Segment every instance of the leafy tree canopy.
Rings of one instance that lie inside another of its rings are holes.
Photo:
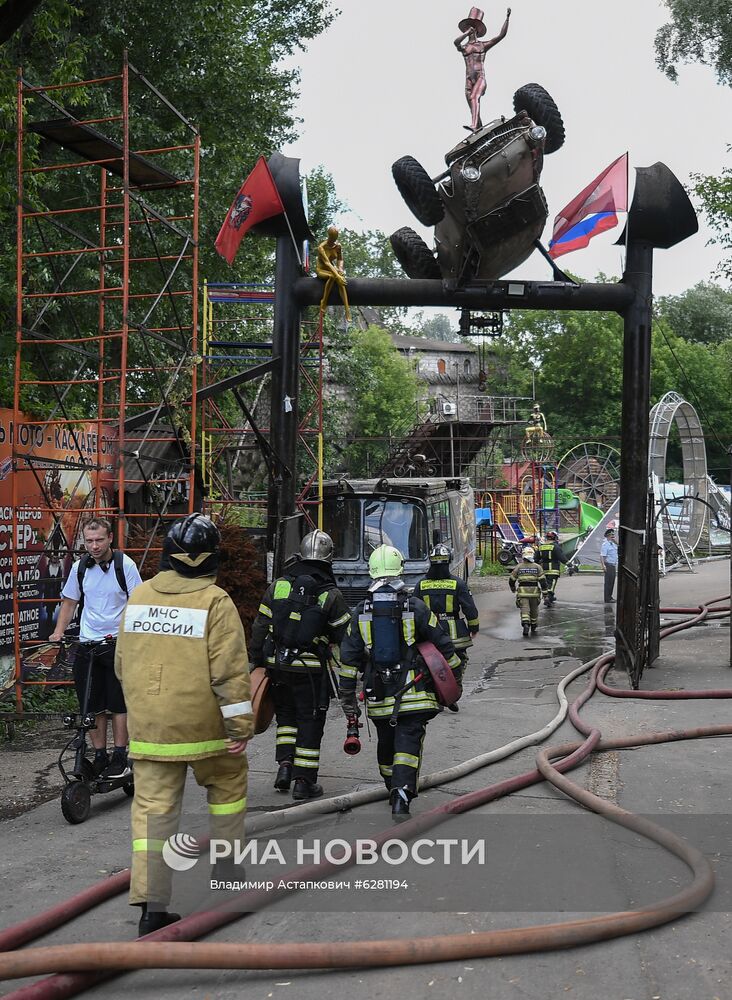
[[[330,359],[335,382],[348,387],[348,436],[353,443],[343,450],[343,458],[350,472],[355,475],[374,471],[385,458],[388,447],[386,440],[389,436],[402,437],[412,429],[418,418],[417,407],[419,384],[413,365],[396,350],[387,331],[373,325],[362,331],[355,331],[348,335],[350,350]],[[385,439],[382,445],[357,439]]]
[[[664,0],[672,20],[658,30],[655,41],[657,64],[671,80],[678,80],[678,63],[700,62],[713,68],[720,82],[728,85],[732,84],[732,8],[728,0]]]
[[[11,350],[15,291],[15,230],[16,166],[15,145],[16,67],[22,66],[25,79],[39,85],[100,77],[119,72],[123,50],[128,49],[130,60],[187,118],[199,126],[202,136],[200,204],[200,275],[213,281],[266,280],[272,275],[272,243],[266,240],[245,240],[232,269],[214,251],[214,239],[232,199],[259,155],[265,156],[295,137],[297,130],[292,108],[298,81],[297,71],[283,68],[282,60],[323,31],[335,17],[331,0],[300,0],[295,4],[274,0],[219,0],[215,3],[181,0],[165,15],[158,0],[127,0],[122,4],[99,3],[95,0],[43,0],[0,50],[0,309],[3,355]],[[75,192],[55,188],[54,204],[65,199],[74,204],[93,204],[98,177],[80,177]],[[98,87],[57,92],[57,100],[76,102],[68,109],[79,116],[98,93]],[[143,100],[131,122],[131,144],[145,148],[146,107]],[[38,203],[32,177],[25,191],[28,202]],[[99,125],[99,129],[113,131],[117,125]],[[165,133],[154,138],[165,144]],[[54,193],[53,183],[43,191]]]
[[[732,335],[732,292],[714,283],[700,283],[680,295],[660,297],[655,304],[655,313],[658,319],[669,327],[677,335],[687,340],[703,344],[714,344],[721,343]]]
[[[659,67],[672,81],[678,80],[678,64],[697,62],[712,67],[722,85],[732,86],[732,5],[729,0],[664,0],[671,17],[670,21],[659,29],[655,38],[656,60]],[[727,250],[732,250],[732,170],[726,167],[719,176],[693,175],[694,190],[715,234],[712,241]],[[732,278],[732,259],[728,258],[720,264],[719,273]]]

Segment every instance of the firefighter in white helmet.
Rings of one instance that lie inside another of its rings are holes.
[[[523,636],[536,633],[538,626],[538,611],[540,602],[541,592],[547,590],[547,581],[542,567],[535,562],[535,549],[530,546],[525,546],[522,551],[522,559],[509,576],[509,585],[512,592],[516,594],[516,604],[520,611]]]
[[[323,787],[317,782],[321,745],[328,706],[335,693],[331,685],[328,660],[334,660],[350,619],[350,612],[336,584],[332,569],[333,545],[331,537],[323,530],[313,530],[302,539],[298,558],[286,564],[284,575],[270,585],[263,597],[253,626],[250,650],[253,666],[265,666],[270,676],[277,721],[275,755],[278,766],[274,786],[278,791],[288,792],[293,781],[292,796],[296,801],[322,797]]]

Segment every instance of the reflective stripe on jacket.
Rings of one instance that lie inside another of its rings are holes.
[[[559,575],[561,571],[561,564],[567,563],[567,560],[558,544],[554,542],[547,542],[541,544],[538,548],[538,557],[541,565],[545,572],[550,575]]]
[[[414,593],[416,597],[420,598],[437,617],[443,630],[450,636],[456,649],[464,649],[473,645],[470,634],[479,631],[479,617],[475,601],[466,582],[452,576],[441,578],[426,577],[417,584]]]
[[[323,585],[318,597],[318,603],[322,609],[324,624],[323,634],[317,637],[317,643],[312,649],[300,651],[287,668],[295,672],[305,672],[309,670],[320,670],[323,665],[320,653],[324,653],[327,646],[338,646],[343,638],[351,616],[347,605],[340,591],[335,586],[330,567],[313,561],[300,560],[288,568],[288,575],[273,582],[263,596],[252,629],[252,637],[250,648],[252,664],[273,668],[277,665],[276,646],[273,631],[273,610],[275,601],[286,601],[290,596],[293,578],[307,572]]]
[[[422,601],[411,596],[408,600],[408,613],[413,616],[408,633],[414,640],[409,644],[402,627],[402,653],[401,668],[397,667],[386,680],[374,676],[372,682],[375,689],[382,688],[383,696],[365,701],[369,718],[387,717],[392,714],[396,691],[414,678],[414,644],[424,641],[431,642],[436,646],[454,671],[461,665],[450,637],[440,628],[437,618]],[[354,610],[347,633],[341,645],[341,663],[339,671],[339,697],[355,695],[358,674],[377,673],[371,662],[369,646],[365,641],[361,620],[364,614],[364,601]],[[429,679],[425,677],[402,695],[398,715],[420,711],[439,712],[441,708],[432,689]]]
[[[541,566],[533,562],[521,562],[513,570],[509,578],[511,589],[515,591],[518,597],[539,597],[542,590],[546,588],[546,577]]]
[[[249,666],[244,632],[237,609],[228,594],[214,584],[214,577],[186,578],[172,571],[164,571],[134,590],[123,616],[116,647],[115,670],[121,682],[127,707],[131,758],[155,760],[194,760],[226,753],[226,740],[247,740],[253,733],[253,718],[250,697]]]

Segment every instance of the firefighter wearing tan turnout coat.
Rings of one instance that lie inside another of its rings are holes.
[[[170,869],[162,861],[164,841],[177,832],[187,769],[191,768],[199,785],[206,788],[212,838],[243,841],[248,769],[244,750],[253,730],[247,650],[241,620],[232,599],[215,584],[219,538],[218,530],[208,518],[196,513],[174,524],[165,540],[160,573],[133,591],[122,622],[117,646],[115,667],[127,700],[130,742],[129,755],[134,762],[135,795],[132,807],[132,860],[130,904],[143,906],[140,934],[148,933],[178,918],[165,912],[171,893]]]

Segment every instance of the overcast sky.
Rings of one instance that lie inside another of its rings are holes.
[[[678,85],[667,80],[655,66],[653,42],[656,29],[667,20],[664,7],[655,0],[514,0],[508,36],[486,55],[487,90],[481,105],[483,121],[513,114],[513,93],[526,82],[538,82],[552,95],[564,119],[567,141],[561,150],[545,158],[542,181],[550,212],[543,238],[547,243],[555,214],[622,152],[629,151],[631,168],[664,161],[685,184],[693,172],[717,174],[730,162],[726,149],[732,117],[732,89],[717,85],[711,70],[696,65],[682,68]],[[462,126],[470,121],[464,94],[464,61],[453,46],[459,20],[467,16],[471,4],[452,0],[340,0],[341,16],[295,60],[302,73],[297,114],[303,119],[300,138],[283,152],[302,158],[303,172],[321,164],[333,175],[338,196],[350,206],[350,214],[337,221],[356,229],[380,229],[389,234],[404,225],[412,226],[431,244],[431,231],[419,225],[402,201],[391,176],[391,162],[406,153],[415,156],[433,177],[444,169],[444,154],[466,135]],[[700,281],[710,280],[720,257],[718,248],[705,246],[709,235],[702,225],[699,234],[677,247],[655,252],[655,294],[677,294]],[[589,280],[599,272],[620,276],[623,251],[613,245],[620,228],[595,238],[587,249],[564,256],[558,262]],[[524,278],[549,279],[550,270],[536,252],[516,273]],[[486,8],[487,39],[497,35],[505,18],[505,5]]]

